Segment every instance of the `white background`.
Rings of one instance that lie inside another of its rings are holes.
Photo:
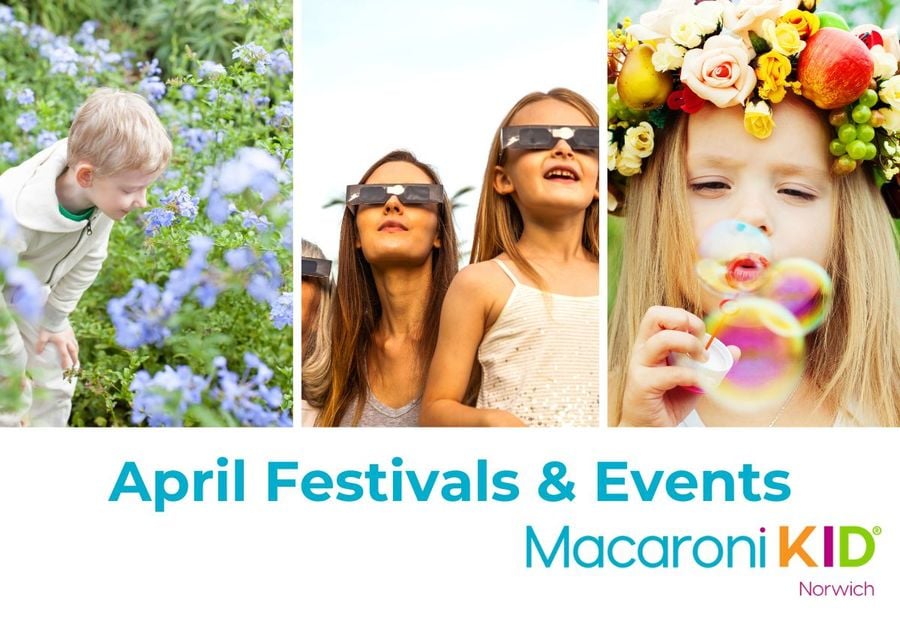
[[[365,430],[194,430],[5,431],[0,442],[0,500],[4,523],[0,554],[0,628],[187,628],[591,628],[622,624],[635,628],[787,628],[895,628],[899,605],[900,518],[896,508],[900,433],[890,430]],[[768,569],[525,569],[525,524],[549,532],[567,524],[584,535],[753,534],[759,526],[847,524],[883,527],[872,562],[860,569],[778,569],[772,534]],[[519,470],[520,498],[512,503],[450,504],[435,499],[427,503],[310,503],[288,489],[277,504],[266,502],[265,469],[268,460],[300,461],[301,471],[363,469],[373,462],[388,470],[395,455],[417,470],[474,469],[478,457],[489,459],[491,470]],[[593,498],[597,460],[625,460],[640,471],[721,469],[737,472],[745,462],[759,470],[788,469],[792,497],[784,503],[677,503],[661,497],[651,503],[597,503]],[[131,495],[114,504],[107,501],[124,460],[135,460],[149,480],[154,469],[212,468],[218,456],[245,459],[247,495],[243,504],[181,501],[160,514]],[[544,462],[567,461],[577,497],[571,504],[550,504],[535,498]],[[820,582],[875,584],[875,598],[815,599],[798,597],[798,582],[811,579]]]
[[[892,430],[462,430],[114,430],[31,430],[0,433],[0,627],[18,630],[55,628],[374,629],[497,628],[688,628],[692,630],[760,628],[895,628],[900,610],[900,517],[897,513],[897,485],[900,481],[900,432]],[[872,562],[857,570],[779,568],[774,560],[775,536],[769,538],[769,569],[525,569],[525,525],[545,533],[570,524],[574,535],[740,534],[757,532],[758,527],[852,524],[883,527]],[[432,469],[474,470],[477,458],[489,459],[491,470],[517,469],[522,496],[512,503],[312,503],[286,489],[278,503],[265,501],[265,467],[270,460],[300,461],[301,471],[362,469],[375,462],[387,470],[394,455],[422,474]],[[673,502],[662,496],[651,503],[596,503],[595,467],[598,460],[624,460],[640,471],[725,469],[736,473],[745,462],[760,470],[790,470],[791,499],[781,503]],[[149,482],[154,470],[215,468],[219,456],[245,459],[247,495],[244,503],[184,500],[158,514],[132,496],[112,504],[107,500],[124,461],[136,460]],[[305,236],[321,200],[310,169],[318,155],[301,131],[315,126],[322,106],[301,89],[298,93],[299,229]],[[356,155],[338,135],[366,112],[364,94],[340,117],[345,125],[327,130],[344,157],[319,161],[343,183],[356,180],[368,164],[391,146]],[[536,498],[543,464],[553,459],[567,462],[578,496],[573,503],[549,504]],[[799,581],[874,583],[875,598],[800,599]],[[484,140],[474,149],[474,171],[480,174],[492,127],[526,87],[518,83],[515,97],[493,101],[490,121],[465,130]],[[548,12],[541,19],[550,34],[584,26]],[[442,170],[449,190],[478,181]],[[438,148],[419,153],[442,168]],[[603,27],[597,27],[596,47],[602,47]],[[549,79],[536,87],[543,90],[557,84]],[[327,26],[338,33],[340,21]]]

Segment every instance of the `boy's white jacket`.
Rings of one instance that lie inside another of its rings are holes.
[[[11,243],[19,255],[20,265],[29,269],[50,289],[42,324],[47,330],[58,332],[68,327],[67,317],[75,308],[84,291],[94,282],[107,255],[108,242],[113,221],[97,209],[88,221],[74,221],[60,214],[56,188],[56,178],[66,169],[67,145],[64,138],[18,166],[9,169],[0,176],[0,204],[15,217],[20,230]]]

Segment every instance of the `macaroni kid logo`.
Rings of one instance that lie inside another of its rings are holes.
[[[868,528],[858,525],[808,525],[802,526],[780,525],[777,529],[777,548],[769,538],[770,534],[765,527],[759,527],[759,536],[737,535],[722,536],[710,535],[649,535],[642,537],[623,535],[576,535],[567,524],[554,536],[542,535],[529,524],[526,528],[526,567],[599,568],[621,568],[642,567],[650,569],[696,566],[702,568],[764,568],[768,566],[782,568],[853,569],[863,567],[873,559],[876,551],[876,539],[882,531],[879,526]]]

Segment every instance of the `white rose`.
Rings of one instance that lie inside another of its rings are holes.
[[[889,79],[881,84],[881,88],[879,92],[879,96],[883,102],[887,103],[892,108],[895,110],[900,110],[900,74]]]
[[[697,25],[700,31],[701,35],[706,35],[715,31],[718,27],[722,19],[724,10],[723,6],[716,2],[710,2],[706,1],[691,7],[691,16],[693,20]]]
[[[875,64],[874,75],[875,79],[886,79],[892,77],[896,73],[898,65],[898,60],[881,45],[875,45],[870,51],[870,56]]]
[[[673,41],[687,48],[693,48],[699,46],[702,40],[700,29],[690,15],[677,16],[672,22],[671,29],[671,37]]]
[[[635,24],[627,29],[627,33],[639,41],[649,41],[663,39],[670,33],[673,19],[690,11],[694,4],[693,0],[662,0],[658,9],[645,13],[640,17],[639,24]]]
[[[627,153],[632,153],[636,155],[640,158],[648,157],[652,152],[654,147],[654,133],[651,125],[646,121],[640,123],[638,126],[629,128],[625,135],[623,151]]]
[[[723,29],[730,32],[735,36],[741,38],[750,53],[751,59],[755,56],[749,36],[750,31],[760,33],[763,21],[767,19],[774,20],[783,15],[789,10],[798,8],[800,0],[742,0],[736,5],[729,0],[718,0],[718,4],[722,7],[723,11],[722,15]]]
[[[681,68],[686,49],[667,39],[658,45],[651,58],[654,68],[659,72],[664,72]]]
[[[617,162],[617,171],[624,176],[631,176],[641,172],[642,160],[640,157],[633,153],[625,150],[619,152]]]
[[[875,111],[880,112],[884,117],[884,122],[881,127],[890,134],[897,134],[900,130],[900,111],[890,108],[882,108]]]

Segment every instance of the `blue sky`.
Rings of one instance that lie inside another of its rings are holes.
[[[417,0],[305,0],[300,18],[297,189],[300,235],[319,244],[329,257],[336,257],[342,208],[321,208],[330,199],[342,195],[345,185],[356,182],[369,165],[394,148],[406,148],[436,168],[450,194],[464,186],[476,186],[455,214],[460,238],[470,243],[478,195],[492,135],[502,117],[520,97],[529,92],[561,86],[579,91],[599,109],[605,70],[605,17],[597,0]]]

